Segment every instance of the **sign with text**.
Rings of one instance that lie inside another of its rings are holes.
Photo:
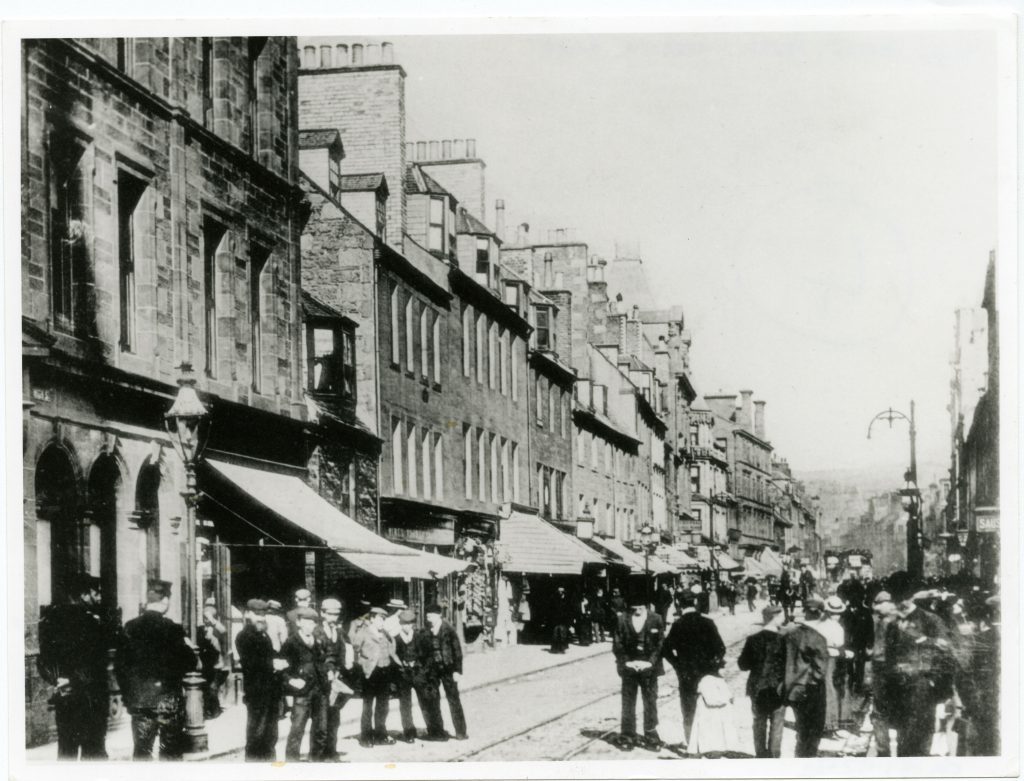
[[[455,537],[454,528],[422,527],[413,528],[405,527],[387,527],[385,531],[388,538],[397,542],[404,542],[422,545],[451,546],[455,545]]]
[[[976,519],[976,528],[979,533],[993,533],[999,531],[999,514],[991,515],[978,515]]]

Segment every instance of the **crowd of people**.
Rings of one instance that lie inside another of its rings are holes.
[[[816,757],[823,737],[851,738],[865,714],[869,714],[873,747],[867,750],[878,756],[922,757],[935,754],[993,756],[999,753],[998,711],[1000,632],[999,599],[966,578],[918,581],[901,571],[883,579],[861,580],[855,573],[820,590],[811,577],[782,577],[762,611],[762,628],[746,639],[735,663],[748,674],[745,692],[751,703],[755,757],[780,757],[787,710],[793,713],[796,737],[795,757]],[[621,682],[622,713],[619,746],[628,751],[639,745],[654,749],[663,745],[658,733],[657,686],[666,660],[676,670],[685,736],[681,748],[692,754],[727,756],[739,752],[729,691],[721,676],[727,663],[725,646],[713,620],[700,612],[700,587],[677,589],[671,606],[660,615],[645,597],[635,596],[617,620],[612,646]],[[643,695],[644,736],[636,732],[636,691]],[[756,594],[748,592],[751,609]]]
[[[443,618],[439,604],[426,605],[424,626],[404,602],[394,599],[384,605],[361,603],[347,629],[341,623],[341,600],[327,597],[315,611],[308,589],[295,592],[295,606],[283,616],[280,602],[251,598],[244,608],[244,626],[233,640],[243,680],[246,711],[245,760],[274,761],[281,718],[290,718],[285,753],[286,761],[299,761],[308,729],[309,761],[328,762],[341,760],[337,745],[341,709],[356,695],[362,702],[359,744],[365,747],[395,744],[386,727],[391,700],[398,699],[402,730],[399,740],[467,740],[467,727],[459,693],[463,651],[455,628]],[[60,759],[106,759],[105,740],[109,707],[106,648],[115,648],[114,668],[124,705],[131,716],[134,760],[151,760],[158,740],[160,760],[182,759],[185,747],[184,679],[190,672],[202,676],[204,712],[210,718],[220,714],[219,692],[225,668],[220,652],[227,629],[217,615],[215,604],[206,603],[196,643],[168,616],[172,584],[162,580],[148,583],[145,609],[120,629],[101,618],[99,579],[85,575],[75,580],[72,603],[49,612],[41,624],[39,670],[56,689],[53,697]],[[442,689],[449,707],[455,736],[445,730],[440,700]],[[414,698],[427,729],[420,737],[414,723]]]
[[[816,757],[823,737],[849,738],[868,716],[873,754],[880,756],[997,755],[999,751],[1000,599],[967,578],[918,581],[899,571],[886,578],[863,580],[854,575],[837,584],[816,584],[810,577],[785,577],[767,591],[760,629],[746,638],[734,662],[747,676],[756,757],[780,757],[786,717],[791,711],[796,735],[795,757]],[[249,599],[233,643],[242,677],[246,710],[245,758],[258,761],[275,760],[281,719],[289,718],[285,759],[298,762],[307,731],[310,761],[339,761],[337,745],[341,709],[355,696],[362,700],[359,743],[365,747],[394,744],[386,728],[392,698],[398,700],[402,740],[448,740],[440,705],[444,691],[456,740],[468,738],[461,700],[462,645],[438,604],[426,606],[424,626],[403,601],[353,605],[355,618],[344,627],[342,601],[328,597],[314,610],[311,592],[300,588],[288,613],[274,600]],[[202,676],[205,716],[215,718],[220,712],[219,692],[228,669],[222,654],[229,633],[212,600],[205,605],[196,643],[168,615],[172,585],[160,580],[148,584],[145,609],[121,628],[102,618],[99,579],[83,574],[73,584],[71,603],[48,610],[40,625],[39,671],[52,685],[59,758],[104,759],[108,712],[107,649],[115,648],[115,673],[131,723],[135,760],[151,760],[158,740],[160,759],[181,759],[185,746],[184,678],[190,674]],[[624,750],[662,747],[658,726],[658,682],[668,664],[676,672],[684,732],[683,751],[703,755],[739,753],[731,691],[723,676],[728,650],[709,611],[708,590],[698,582],[637,595],[599,589],[578,599],[558,588],[553,609],[552,652],[564,653],[571,633],[582,644],[610,639],[621,686],[621,726],[617,744]],[[417,702],[426,730],[419,736],[413,716]],[[637,734],[637,696],[643,704],[643,733]],[[746,594],[750,610],[760,595],[749,587]]]

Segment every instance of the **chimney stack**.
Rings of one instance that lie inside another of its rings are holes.
[[[741,402],[737,422],[747,431],[752,433],[753,427],[753,410],[752,399],[753,391],[749,390],[740,390]]]
[[[495,232],[499,240],[504,241],[505,233],[505,205],[503,199],[497,199],[495,203]]]
[[[766,401],[754,401],[754,435],[763,440],[766,440],[765,425],[765,411]]]

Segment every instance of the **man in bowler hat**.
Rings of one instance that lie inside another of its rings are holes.
[[[145,610],[141,615],[126,623],[117,651],[115,667],[124,703],[131,716],[134,747],[133,760],[152,760],[154,742],[159,734],[159,758],[164,761],[181,759],[184,749],[184,701],[182,687],[185,674],[198,668],[198,656],[181,626],[165,616],[170,604],[171,582],[156,580],[148,584]]]
[[[109,702],[107,662],[108,650],[115,643],[115,635],[98,610],[100,602],[100,579],[83,573],[70,582],[70,604],[50,607],[40,620],[38,669],[44,680],[56,687],[51,701],[55,713],[58,759],[78,759],[81,750],[81,759],[105,759],[107,755],[105,748]]]
[[[623,750],[631,750],[640,742],[636,733],[636,702],[638,688],[641,694],[643,706],[644,734],[642,745],[653,750],[659,750],[662,744],[657,730],[658,722],[657,705],[658,677],[664,673],[661,655],[664,632],[663,622],[657,614],[649,613],[644,598],[632,599],[627,613],[619,617],[613,637],[613,653],[622,685],[621,692],[621,730],[620,745]]]

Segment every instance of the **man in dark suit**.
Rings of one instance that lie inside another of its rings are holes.
[[[897,733],[897,755],[901,757],[929,756],[935,721],[934,716],[936,706],[952,694],[955,663],[947,630],[940,618],[915,604],[912,584],[899,579],[889,582],[896,602],[897,619],[887,626],[884,643],[886,687],[892,706],[889,712],[890,723]]]
[[[153,743],[159,733],[159,758],[164,761],[181,759],[184,748],[184,703],[182,685],[185,674],[199,668],[198,656],[181,626],[165,616],[170,604],[171,583],[164,581],[150,581],[147,590],[147,603],[143,614],[126,624],[117,650],[115,668],[125,705],[131,715],[134,746],[133,760],[152,760]]]
[[[781,641],[777,650],[777,663],[782,670],[783,679],[780,691],[784,703],[792,708],[795,716],[797,737],[795,753],[796,758],[816,756],[824,729],[826,705],[825,678],[828,654],[827,640],[814,626],[820,621],[824,608],[824,603],[820,598],[811,597],[804,604],[803,617],[800,621],[786,626],[781,633]]]
[[[763,629],[747,638],[738,660],[739,670],[749,671],[745,692],[751,701],[755,756],[761,758],[780,757],[784,723],[785,707],[777,690],[781,680],[781,672],[776,663],[778,647],[781,642],[779,632],[784,619],[782,607],[769,605],[762,609]]]
[[[665,640],[663,651],[664,657],[675,669],[678,677],[685,738],[688,744],[698,697],[697,690],[700,680],[706,675],[717,672],[721,668],[725,652],[725,646],[713,620],[696,611],[697,601],[692,593],[684,592],[679,599],[680,617],[673,623]]]
[[[551,606],[552,637],[551,644],[551,653],[564,654],[569,644],[569,626],[573,623],[576,613],[564,587],[558,587]]]
[[[339,621],[342,610],[342,602],[333,598],[324,599],[321,605],[322,624],[314,630],[314,636],[324,645],[330,685],[327,697],[324,755],[316,759],[323,761],[340,761],[340,755],[337,749],[337,741],[340,722],[340,711],[353,693],[352,682],[352,672],[354,653],[346,640]]]
[[[296,632],[287,639],[280,653],[289,665],[285,671],[286,691],[294,698],[291,713],[291,725],[286,745],[286,761],[299,761],[301,742],[308,722],[312,721],[310,732],[310,759],[317,762],[328,753],[326,746],[327,708],[330,683],[326,648],[314,634],[319,615],[311,608],[298,608],[295,614]]]
[[[435,603],[426,608],[426,620],[428,627],[428,638],[431,643],[433,666],[437,679],[444,690],[452,717],[456,740],[464,740],[468,738],[467,727],[458,686],[463,670],[463,661],[461,645],[454,627],[443,619],[441,607]]]
[[[638,688],[642,696],[644,724],[644,737],[642,745],[653,750],[659,750],[662,744],[657,729],[658,724],[657,701],[658,677],[664,673],[661,654],[662,644],[664,640],[664,624],[657,614],[649,614],[645,601],[641,598],[634,601],[627,614],[619,617],[613,637],[613,653],[616,661],[617,671],[622,681],[621,698],[621,726],[620,745],[623,750],[631,750],[639,743],[636,731],[636,701]]]
[[[81,575],[71,580],[71,603],[49,608],[41,618],[39,626],[40,652],[37,663],[40,674],[46,682],[56,687],[51,701],[55,713],[58,759],[78,759],[81,749],[81,759],[106,759],[105,740],[109,710],[109,692],[107,666],[108,651],[115,643],[115,633],[100,613],[100,579],[89,575]]]
[[[279,672],[286,669],[288,663],[277,655],[267,631],[267,603],[258,599],[248,601],[244,615],[245,625],[236,638],[235,645],[239,657],[244,683],[244,700],[247,712],[245,756],[246,761],[274,761],[276,757],[276,745],[278,738],[278,721],[280,694]]]

